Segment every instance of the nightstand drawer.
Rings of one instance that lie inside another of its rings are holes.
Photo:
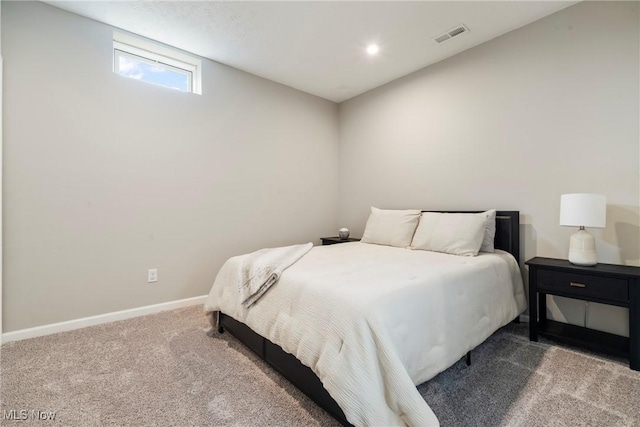
[[[322,237],[321,239],[323,247],[324,246],[337,244],[360,241],[360,239],[352,238],[343,239],[339,237],[335,236],[333,237]]]
[[[537,286],[540,291],[558,292],[565,294],[595,298],[612,301],[625,302],[629,302],[628,280],[608,277],[603,277],[584,274],[545,270],[542,269],[537,272]]]

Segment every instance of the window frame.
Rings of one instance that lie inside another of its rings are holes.
[[[188,90],[182,92],[202,94],[201,71],[201,60],[178,50],[161,44],[122,33],[114,32],[113,41],[113,72],[120,75],[119,68],[119,59],[121,56],[128,57],[136,61],[166,69],[170,71],[186,75],[189,79],[188,86]],[[163,87],[168,87],[160,84],[144,81],[148,83]]]

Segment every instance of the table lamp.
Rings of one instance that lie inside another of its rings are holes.
[[[571,263],[583,266],[592,266],[597,264],[595,239],[584,228],[589,227],[604,228],[606,224],[606,197],[603,195],[587,193],[575,193],[561,195],[560,220],[560,226],[570,226],[579,227],[579,230],[571,236],[570,241],[569,255],[568,258]]]

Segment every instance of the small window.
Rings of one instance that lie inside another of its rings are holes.
[[[145,40],[137,38],[121,33],[114,33],[113,50],[114,66],[113,71],[123,76],[170,88],[193,93],[201,94],[201,60],[171,48]]]

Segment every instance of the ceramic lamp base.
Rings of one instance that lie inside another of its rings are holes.
[[[350,233],[348,228],[341,228],[338,233],[340,239],[344,240],[348,239]]]
[[[579,231],[573,234],[570,239],[570,246],[568,260],[574,264],[584,266],[593,266],[597,264],[597,260],[595,240],[582,226]]]

